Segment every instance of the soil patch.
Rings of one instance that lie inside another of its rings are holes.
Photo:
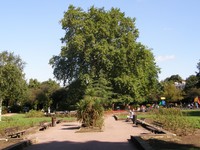
[[[82,127],[77,131],[76,132],[76,133],[80,133],[91,132],[103,132],[103,129],[101,129],[97,127]]]

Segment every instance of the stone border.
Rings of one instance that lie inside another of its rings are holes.
[[[33,143],[29,140],[25,140],[16,144],[14,144],[3,149],[1,150],[22,150],[26,147],[32,144]]]
[[[139,148],[137,149],[144,150],[153,150],[153,148],[139,136],[131,136],[131,141]]]
[[[160,134],[159,132],[158,135],[161,134],[159,135],[166,134],[168,136],[176,136],[176,134],[170,132],[164,129],[153,125],[144,121],[145,120],[137,119],[137,124],[142,126],[142,127],[146,128],[146,126],[150,126],[150,127],[154,128],[154,129],[159,131],[163,133]]]

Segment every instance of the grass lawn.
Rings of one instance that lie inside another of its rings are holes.
[[[196,128],[200,129],[200,108],[199,110],[195,109],[197,110],[193,110],[189,109],[190,110],[182,110],[182,112],[185,118],[187,118],[193,125],[194,123],[195,128]],[[141,112],[137,112],[137,117],[138,119],[143,118],[153,118],[156,116],[151,113],[147,112],[143,113]],[[128,114],[129,116],[128,111],[126,115],[126,113],[117,114],[118,118],[121,120],[125,120],[127,117]]]
[[[195,125],[196,128],[200,129],[200,109],[192,109],[188,110],[184,110],[182,111],[185,117],[187,117],[191,123]]]
[[[25,129],[39,125],[39,122],[44,121],[51,122],[51,117],[33,117],[29,118],[25,117],[25,114],[15,114],[17,115],[9,116],[4,116],[2,117],[2,121],[0,123],[0,135],[4,130],[6,128],[17,126],[21,129]],[[60,118],[62,117],[57,117],[57,119],[62,119],[64,121],[74,121],[77,119],[74,117],[66,117]]]

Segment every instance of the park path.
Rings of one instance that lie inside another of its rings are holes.
[[[142,133],[147,133],[149,132],[141,127],[134,126],[131,122],[126,122],[121,120],[115,121],[111,114],[109,115],[105,117],[105,125],[104,132],[93,132],[77,133],[75,132],[79,130],[80,124],[79,122],[64,122],[48,129],[44,131],[40,131],[32,135],[29,135],[28,139],[36,139],[36,143],[24,149],[27,150],[69,150],[67,149],[76,150],[137,150],[137,148],[133,143],[129,142],[130,136],[138,136]]]

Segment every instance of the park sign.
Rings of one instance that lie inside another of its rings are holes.
[[[161,100],[165,100],[166,98],[165,97],[161,97]]]

